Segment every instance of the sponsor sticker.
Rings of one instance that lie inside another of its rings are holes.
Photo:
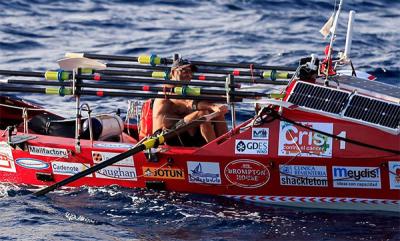
[[[252,128],[252,139],[263,139],[268,140],[269,138],[269,128]]]
[[[380,169],[376,167],[365,167],[343,166],[332,166],[333,182],[333,187],[342,188],[357,188],[380,189],[381,187]]]
[[[300,165],[279,165],[280,175],[280,184],[288,186],[311,186],[328,187],[328,180],[327,175],[326,166],[322,166]]]
[[[305,129],[288,122],[281,121],[280,124],[279,140],[279,144],[278,155],[283,156],[298,156],[313,157],[332,158],[332,138],[310,130]],[[321,123],[305,122],[301,122],[302,125],[331,134],[333,133],[333,123]]]
[[[400,162],[398,161],[390,161],[388,162],[389,166],[389,173],[390,189],[400,189]]]
[[[246,154],[263,155],[267,155],[268,153],[268,140],[243,140],[237,139],[239,140],[235,140],[235,154]]]
[[[65,175],[70,175],[68,176],[74,175],[79,172],[83,171],[89,168],[91,166],[88,164],[77,163],[69,162],[60,162],[56,161],[51,163],[52,169],[54,174]],[[89,175],[87,176],[91,176],[93,175]]]
[[[119,149],[117,148],[124,149],[128,149],[133,147],[134,146],[130,144],[118,143],[94,143],[93,147],[106,148],[110,148],[114,149],[112,148]]]
[[[217,184],[221,184],[220,168],[219,163],[213,162],[201,162],[189,161],[187,162],[189,182],[192,183],[198,183]]]
[[[144,177],[162,179],[176,179],[183,180],[185,179],[185,175],[184,170],[180,169],[172,168],[166,168],[148,167],[143,167],[143,171]]]
[[[99,163],[107,160],[117,155],[122,154],[120,153],[106,152],[92,151],[93,162],[95,163]],[[123,165],[134,166],[134,164],[133,157],[131,156],[128,157],[116,163],[118,165]]]
[[[20,158],[15,160],[16,164],[17,164],[22,167],[30,169],[41,170],[48,169],[49,165],[49,164],[41,160],[30,158]]]
[[[229,182],[237,186],[244,188],[258,188],[265,185],[269,181],[270,177],[270,173],[267,167],[259,162],[254,160],[241,159],[237,160],[228,163],[224,170],[225,176]]]
[[[99,178],[116,179],[129,180],[136,181],[137,179],[136,168],[134,167],[120,166],[116,166],[112,165],[104,168],[96,172],[96,177]]]
[[[5,142],[0,142],[0,171],[13,172],[15,173],[16,172],[15,165],[12,153],[12,148]]]
[[[68,157],[68,152],[66,149],[60,148],[54,148],[35,146],[29,146],[28,149],[29,149],[29,153],[33,155],[49,156],[54,157]]]

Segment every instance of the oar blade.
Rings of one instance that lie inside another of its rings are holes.
[[[82,57],[75,57],[71,58],[67,58],[61,59],[57,61],[61,69],[70,71],[74,70],[78,68],[86,68],[98,70],[102,70],[106,69],[106,65],[105,64],[95,60]]]

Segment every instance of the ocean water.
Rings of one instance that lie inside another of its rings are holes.
[[[41,71],[58,68],[56,60],[63,58],[65,52],[84,52],[138,56],[142,54],[156,53],[161,56],[169,57],[178,52],[185,58],[194,60],[236,62],[252,62],[273,65],[296,65],[299,59],[313,53],[322,58],[324,47],[327,43],[318,32],[332,12],[334,1],[315,0],[193,1],[188,0],[174,1],[123,1],[90,0],[53,1],[49,0],[15,1],[0,1],[0,69]],[[0,239],[9,240],[341,240],[400,240],[400,220],[398,216],[380,212],[344,212],[321,210],[309,210],[241,203],[219,197],[123,189],[118,187],[96,188],[83,188],[68,192],[56,192],[40,198],[31,197],[29,188],[9,185],[0,185]],[[344,2],[334,49],[344,49],[348,10],[356,10],[354,38],[351,56],[355,67],[378,77],[377,81],[400,86],[400,0],[348,0]],[[71,115],[74,102],[72,98],[23,93],[15,95],[57,111],[66,116]],[[125,109],[127,99],[121,98],[102,99],[83,97],[83,101],[89,103],[98,111],[112,111],[118,108]],[[243,119],[250,112],[242,108],[239,117]]]

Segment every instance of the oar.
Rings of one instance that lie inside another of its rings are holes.
[[[262,76],[256,76],[252,79],[239,78],[235,77],[235,82],[242,83],[262,83],[264,84],[285,85],[289,82],[285,81],[275,81],[278,79],[289,79],[293,75],[286,72],[281,72],[265,71],[258,74]],[[166,79],[170,79],[169,71],[155,71],[151,72],[147,71],[134,71],[112,70],[97,70],[91,72],[98,73],[106,75],[116,75],[133,76],[137,76],[157,78]],[[213,76],[201,74],[193,74],[192,78],[193,80],[214,81],[225,81],[227,76]],[[230,72],[224,70],[224,74],[226,75]],[[268,80],[269,77],[272,80]]]
[[[114,76],[115,75],[137,76],[142,77],[148,77],[165,79],[164,84],[170,83],[169,80],[169,76],[166,77],[166,72],[154,72],[132,71],[103,70],[102,70],[82,69],[84,75],[76,75],[77,79],[101,80],[108,81],[133,82],[137,82],[145,79],[142,78],[137,78],[118,77]],[[67,71],[52,71],[40,72],[20,71],[0,70],[0,75],[22,76],[29,77],[43,77],[49,80],[68,80],[72,78],[72,73]],[[235,83],[259,84],[282,85],[287,85],[288,81],[276,81],[257,78],[252,80],[251,79],[235,78]],[[226,77],[222,77],[199,75],[194,75],[193,79],[204,80],[209,81],[225,81]],[[219,83],[213,83],[207,82],[207,83],[192,81],[190,85],[203,86],[223,87],[226,85]],[[91,75],[93,72],[107,74],[105,75]],[[147,79],[149,83],[156,81],[152,79]],[[113,76],[106,76],[108,75],[113,75]]]
[[[251,71],[247,71],[234,69],[234,70],[221,69],[217,69],[203,68],[200,67],[194,72],[199,73],[220,74],[224,75],[231,74],[235,76],[241,76],[256,77],[269,78],[273,79],[273,70],[267,71],[259,71],[255,70]],[[136,64],[131,64],[111,63],[106,63],[107,68],[133,69],[145,69],[147,70],[170,71],[172,67],[164,66],[156,66]],[[289,79],[294,75],[288,72],[280,72],[276,71],[275,74],[276,79]]]
[[[65,57],[84,57],[88,58],[104,60],[108,60],[138,62],[142,64],[148,64],[157,65],[161,64],[163,65],[172,64],[174,60],[167,58],[162,58],[155,55],[149,56],[143,55],[136,57],[123,56],[113,55],[108,55],[85,53],[67,53]],[[190,63],[195,65],[206,66],[224,67],[233,68],[242,68],[251,69],[249,68],[258,69],[274,70],[289,71],[296,71],[297,67],[278,66],[274,66],[262,65],[250,63],[233,63],[219,62],[197,61],[190,61]],[[189,63],[189,61],[185,62]]]
[[[144,150],[156,147],[160,144],[162,144],[175,136],[201,124],[201,123],[209,121],[218,115],[217,111],[213,113],[203,116],[198,119],[188,123],[174,130],[168,131],[167,133],[154,137],[152,137],[140,143],[131,149],[85,170],[63,180],[52,185],[42,189],[34,193],[35,196],[39,196],[44,195],[52,191],[68,184],[86,176],[102,169],[126,158],[134,155]]]
[[[96,83],[97,84],[89,83],[77,83],[76,86],[86,88],[101,88],[106,89],[129,90],[133,90],[151,92],[163,92],[168,93],[168,96],[173,93],[174,94],[192,97],[190,96],[211,95],[216,95],[223,96],[227,94],[225,90],[210,89],[194,87],[186,86],[164,87],[151,86],[147,85],[137,86],[128,85]],[[37,85],[54,86],[72,86],[72,82],[57,82],[43,81],[29,80],[9,79],[0,80],[0,83],[9,84]],[[275,98],[282,98],[280,94],[275,94],[276,97],[272,97],[274,94],[266,93],[243,91],[231,91],[228,93],[232,96],[248,98],[264,97]]]
[[[177,85],[178,83],[177,81],[154,79],[150,79],[130,77],[111,76],[91,75],[81,74],[74,77],[79,80],[90,80],[101,81],[124,82],[137,83],[160,84],[164,84]],[[20,71],[0,70],[0,75],[22,76],[27,77],[42,77],[48,80],[56,80],[63,81],[72,79],[72,74],[70,72],[62,71],[54,71],[38,72]],[[205,86],[206,87],[216,87],[225,88],[225,83],[216,83],[193,81],[179,81],[180,85]],[[240,87],[238,84],[234,87]]]

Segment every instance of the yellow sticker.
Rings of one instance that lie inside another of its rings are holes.
[[[147,167],[143,167],[143,173],[144,177],[150,178],[165,179],[176,179],[183,180],[185,179],[185,175],[184,170],[180,169],[171,168],[167,168]]]

